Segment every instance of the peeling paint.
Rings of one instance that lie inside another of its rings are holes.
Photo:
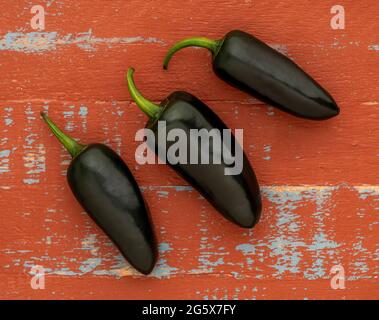
[[[81,267],[80,265],[79,269],[82,273],[83,274],[89,273],[90,272],[97,268],[102,262],[103,261],[99,258],[90,258],[82,262]]]
[[[94,36],[91,29],[87,30],[89,31],[73,34],[59,35],[58,32],[31,32],[27,33],[19,32],[10,32],[0,37],[0,51],[14,51],[26,53],[41,53],[41,52],[57,50],[60,46],[71,45],[75,45],[79,48],[86,51],[95,51],[99,45],[106,45],[107,47],[111,47],[115,45],[139,43],[151,43],[164,44],[163,40],[151,37],[145,38],[141,36],[123,37],[102,38]]]
[[[368,48],[368,50],[379,51],[379,45],[377,44],[372,44],[374,45],[369,45]]]
[[[88,114],[88,108],[85,106],[80,106],[80,108],[78,114],[83,117],[87,116]]]
[[[369,106],[374,105],[378,105],[379,103],[379,102],[375,101],[370,101],[366,102],[363,102],[362,105],[368,105]]]
[[[265,154],[267,154],[269,155],[264,156],[263,159],[267,161],[270,160],[271,160],[271,156],[269,154],[271,152],[271,146],[269,145],[264,145],[263,150]]]
[[[39,178],[41,173],[45,172],[46,168],[45,160],[45,156],[46,152],[44,144],[38,142],[39,137],[35,132],[34,124],[36,119],[35,113],[32,109],[30,105],[27,105],[25,110],[26,120],[28,125],[24,129],[27,133],[24,140],[23,148],[24,152],[23,156],[24,166],[26,169],[26,177],[22,179],[24,183],[29,185],[36,184],[40,182]]]
[[[192,191],[195,189],[191,186],[178,186],[175,185],[171,186],[141,186],[141,190],[144,191],[148,190],[151,191],[155,191],[160,192],[165,189],[171,190],[169,189],[171,189],[177,192],[185,192]]]
[[[374,196],[379,197],[379,185],[364,185],[362,186],[355,186],[354,188],[359,194],[359,198],[364,200],[368,198],[370,196]],[[379,201],[379,198],[378,199]]]
[[[264,197],[268,200],[269,204],[275,206],[276,212],[271,230],[264,238],[256,239],[253,235],[255,231],[245,231],[247,237],[244,242],[237,244],[230,250],[225,248],[225,244],[221,242],[224,236],[209,236],[209,229],[203,223],[208,223],[207,215],[201,215],[202,222],[198,226],[198,231],[199,246],[196,259],[197,267],[187,270],[178,266],[181,265],[173,262],[171,254],[178,254],[177,249],[172,247],[171,242],[165,241],[158,243],[159,259],[156,267],[149,277],[161,279],[183,274],[214,274],[221,273],[237,279],[244,279],[248,277],[253,277],[257,279],[265,279],[269,276],[275,279],[282,279],[289,275],[296,275],[308,280],[325,279],[329,277],[330,263],[338,263],[341,251],[346,249],[345,244],[337,241],[333,238],[333,230],[326,227],[325,218],[331,204],[330,200],[335,192],[342,188],[370,195],[377,192],[377,186],[300,186],[262,186]],[[79,259],[76,254],[72,256],[68,254],[62,257],[46,256],[12,259],[12,266],[23,266],[28,273],[31,265],[38,264],[43,265],[48,263],[47,273],[63,276],[79,276],[87,274],[120,278],[129,276],[134,277],[141,276],[124,259],[120,254],[112,256],[98,250],[105,246],[113,246],[110,242],[98,241],[97,233],[89,233],[81,242],[81,247],[73,250],[81,250],[83,258]],[[374,259],[374,253],[363,246],[363,238],[358,235],[352,248],[357,255],[355,259],[350,262],[350,272],[349,276],[351,281],[365,278],[370,278],[373,271],[366,262],[368,258]],[[308,233],[306,239],[301,232],[304,228],[301,213],[297,210],[305,205],[314,206],[311,213],[313,224],[311,229],[307,226]],[[165,195],[170,195],[171,190],[186,191],[193,191],[192,187],[174,186],[145,186],[144,188],[155,192],[166,191]],[[260,267],[263,263],[272,273],[261,273]],[[241,252],[241,258],[234,260],[233,248],[237,252]],[[19,251],[8,249],[6,255],[18,255]],[[52,234],[42,240],[52,245]],[[224,267],[234,269],[224,273]],[[161,228],[161,236],[166,234],[165,229]],[[187,252],[186,248],[181,248],[182,252]]]
[[[89,251],[92,257],[79,261],[75,258],[62,257],[58,259],[47,256],[35,257],[30,258],[24,261],[23,266],[26,272],[32,275],[31,268],[38,264],[44,266],[45,263],[51,264],[51,261],[57,261],[56,264],[57,268],[45,267],[45,273],[49,275],[72,276],[81,276],[87,274],[91,274],[99,276],[111,276],[119,279],[126,276],[139,276],[141,275],[127,263],[121,254],[114,256],[111,260],[113,261],[111,269],[101,269],[101,267],[105,261],[109,261],[110,258],[100,257],[98,253],[97,240],[97,234],[91,234],[82,240],[82,246],[81,250]],[[149,276],[155,278],[163,278],[173,276],[178,270],[178,269],[169,265],[165,256],[166,253],[172,251],[170,244],[166,242],[163,242],[158,245],[159,251],[159,259],[156,266],[153,271]],[[79,263],[78,267],[76,270],[66,266],[66,262],[63,263],[64,260],[74,261]],[[22,250],[14,251],[7,249],[2,253],[9,254],[13,254],[31,252],[28,250]],[[21,264],[21,259],[14,259],[14,265],[17,266]],[[60,269],[59,265],[64,265]]]
[[[0,158],[9,157],[11,151],[9,150],[2,150],[4,151],[0,151]]]
[[[241,245],[237,245],[236,248],[237,251],[241,251],[244,255],[253,254],[255,253],[255,247],[253,245],[249,244],[239,244]]]
[[[158,249],[159,247],[159,252],[162,253],[168,252],[173,250],[170,245],[170,244],[166,242],[163,242],[159,244]]]
[[[6,107],[2,110],[4,110],[4,114],[3,116],[5,127],[2,131],[2,135],[0,138],[0,174],[4,174],[5,173],[10,172],[10,157],[13,151],[17,149],[17,147],[12,147],[8,146],[9,142],[10,142],[8,137],[7,136],[7,135],[9,131],[9,126],[13,125],[13,121],[12,116],[13,108],[11,107]]]

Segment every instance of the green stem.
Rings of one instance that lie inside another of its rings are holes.
[[[41,112],[40,114],[45,122],[49,127],[53,133],[71,155],[74,158],[87,146],[80,144],[60,130],[46,114],[47,113]]]
[[[177,43],[172,47],[171,48],[164,59],[163,68],[166,69],[168,68],[168,65],[173,55],[178,51],[184,48],[189,47],[198,47],[205,48],[211,51],[213,55],[213,56],[217,54],[219,48],[221,43],[222,43],[222,40],[213,40],[203,37],[195,37],[193,38],[185,39]]]
[[[144,98],[137,88],[136,87],[134,82],[133,75],[135,70],[133,68],[129,68],[127,72],[127,82],[129,91],[132,98],[140,109],[150,118],[151,118],[155,119],[160,111],[160,106],[155,104],[148,100]]]

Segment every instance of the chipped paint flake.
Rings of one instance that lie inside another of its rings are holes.
[[[368,48],[368,50],[377,51],[379,51],[379,45],[377,44],[372,44],[374,45],[369,45]]]

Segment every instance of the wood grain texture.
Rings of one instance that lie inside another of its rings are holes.
[[[2,209],[0,241],[0,298],[63,299],[88,298],[123,299],[158,298],[199,299],[379,299],[379,147],[379,72],[379,6],[376,1],[340,1],[346,12],[346,30],[332,30],[330,24],[332,1],[317,3],[310,1],[138,1],[26,1],[19,0],[0,3],[0,205]],[[136,68],[136,82],[144,95],[158,102],[174,90],[188,90],[210,105],[230,127],[244,129],[244,148],[262,186],[264,211],[261,221],[253,230],[242,230],[225,221],[201,196],[165,165],[137,165],[134,155],[138,143],[134,138],[136,131],[144,126],[146,118],[130,100],[123,75],[130,65]],[[77,204],[69,190],[64,174],[71,159],[39,119],[40,110],[48,110],[52,118],[68,132],[82,142],[104,142],[118,151],[133,171],[151,209],[159,244],[160,258],[153,275],[142,277],[130,268],[107,238]],[[341,108],[340,116],[324,122],[314,122],[295,118],[262,103],[220,81],[212,72],[210,56],[205,50],[186,49],[176,55],[166,73],[161,66],[164,55],[171,44],[184,37],[202,35],[219,38],[231,29],[241,29],[252,33],[288,56],[310,73],[332,93]],[[30,9],[35,3],[44,5],[46,12],[46,30],[38,33],[30,28]],[[33,290],[30,285],[33,265],[43,265],[47,270],[45,290]],[[332,267],[339,264],[345,268],[346,289],[333,290],[330,285]]]

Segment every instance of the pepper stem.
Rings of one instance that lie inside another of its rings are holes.
[[[137,88],[136,88],[133,77],[134,72],[134,68],[129,68],[127,72],[126,78],[127,78],[128,89],[132,98],[140,109],[150,118],[156,118],[160,110],[161,109],[159,105],[157,105],[150,101],[144,98]]]
[[[67,135],[55,125],[53,121],[43,112],[40,113],[45,122],[49,127],[53,133],[61,143],[67,150],[71,155],[74,158],[87,146],[80,144],[73,139]]]
[[[213,40],[208,38],[202,37],[193,37],[195,38],[191,38],[185,39],[177,43],[173,46],[171,47],[166,56],[164,60],[163,67],[165,69],[167,69],[170,61],[173,55],[178,51],[184,48],[189,47],[198,47],[205,48],[211,51],[213,56],[217,54],[219,48],[222,41],[223,40]]]

